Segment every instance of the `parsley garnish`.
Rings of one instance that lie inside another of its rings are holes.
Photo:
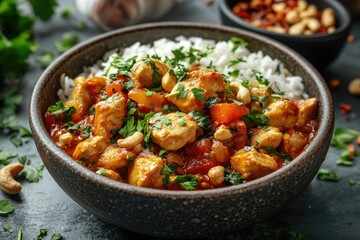
[[[234,53],[239,47],[242,48],[243,48],[247,47],[248,43],[247,41],[241,38],[236,37],[232,37],[231,36],[230,41],[235,44],[234,45],[231,51],[232,52]]]
[[[68,122],[62,126],[68,129],[67,130],[71,132],[79,130],[80,125],[78,124],[73,123],[75,122],[70,121]]]
[[[106,169],[104,168],[99,168],[98,170],[98,174],[102,175],[103,176],[107,175],[106,174]]]
[[[279,152],[275,149],[271,147],[267,146],[265,146],[264,149],[268,152],[277,156],[283,159],[284,159],[284,163],[287,164],[292,161],[292,158],[289,153],[281,153]]]
[[[360,132],[352,129],[346,128],[336,128],[333,135],[331,142],[331,145],[338,148],[342,149],[346,149],[347,146],[346,145],[352,142],[356,137],[360,136]]]
[[[14,211],[14,207],[13,206],[9,201],[5,200],[0,200],[0,216],[4,217],[7,216]]]
[[[339,165],[352,166],[354,161],[350,160],[350,154],[349,150],[345,149],[347,150],[342,151],[339,158],[336,162],[337,165]]]
[[[145,63],[151,67],[153,71],[152,74],[152,80],[155,86],[158,86],[160,84],[161,80],[161,74],[159,70],[156,66],[155,62],[150,59],[147,59],[146,61],[145,59]]]
[[[229,66],[227,67],[231,67],[243,62],[245,62],[247,61],[242,58],[237,58],[239,59],[231,60]]]
[[[120,129],[118,133],[124,137],[125,138],[130,136],[134,134],[136,131],[135,118],[132,116],[131,118],[127,120],[125,125]]]
[[[37,235],[36,240],[40,240],[44,239],[45,236],[47,236],[47,231],[48,233],[49,228],[43,228],[45,229],[40,229],[40,233]]]
[[[159,157],[161,157],[167,154],[167,150],[165,149],[161,149],[158,154]]]
[[[152,91],[148,90],[147,92],[146,90],[145,96],[147,97],[151,97],[154,93],[154,91]]]
[[[20,174],[22,176],[29,182],[39,182],[40,178],[42,177],[42,173],[44,168],[44,165],[40,165],[35,168],[34,168],[30,166],[26,167]]]
[[[59,233],[54,233],[51,238],[50,240],[62,240],[63,238],[63,236]]]
[[[221,101],[221,99],[217,97],[212,97],[208,99],[205,104],[204,108],[206,109],[210,109],[214,104],[222,102]]]
[[[171,93],[166,95],[165,97],[176,96],[176,98],[181,99],[181,98],[185,98],[187,95],[189,91],[187,88],[185,91],[185,87],[184,84],[180,83],[179,83],[177,87],[176,91],[175,91]]]
[[[262,127],[269,125],[268,124],[269,120],[265,115],[255,112],[257,111],[252,110],[250,113],[245,116],[242,117],[242,118],[247,126],[254,126],[252,125],[257,124]]]
[[[186,126],[186,122],[184,118],[180,118],[182,119],[179,119],[177,123],[178,123],[178,125],[182,126]]]
[[[269,83],[268,79],[264,78],[260,73],[255,73],[255,77],[257,81],[261,84],[267,86],[265,87],[269,88],[271,87],[270,85],[270,81]]]
[[[180,184],[185,190],[194,190],[198,184],[199,183],[195,176],[193,175],[187,174],[185,175],[177,176],[174,180],[175,182]]]
[[[82,128],[81,132],[81,136],[85,139],[89,138],[91,135],[92,127],[93,126],[89,125],[87,126],[83,128]]]
[[[134,84],[134,81],[130,80],[129,80],[125,82],[121,82],[121,84],[126,90],[127,88],[127,90],[132,88]]]
[[[70,107],[65,106],[63,102],[62,101],[58,101],[55,105],[50,106],[48,109],[49,113],[55,116],[59,119],[63,121],[63,122],[67,122],[71,120],[71,116],[76,112],[76,108],[72,106]]]
[[[163,181],[163,185],[166,187],[170,186],[169,185],[169,178],[171,174],[175,173],[175,171],[178,166],[178,165],[174,163],[170,163],[172,164],[164,165],[163,168],[160,173],[162,175],[164,175]]]
[[[62,38],[61,40],[54,43],[54,46],[56,50],[60,53],[64,53],[79,42],[79,36],[75,33],[69,32],[62,34]]]
[[[144,115],[142,120],[138,120],[136,128],[136,130],[144,133],[144,142],[147,144],[149,144],[151,131],[152,131],[152,127],[149,125],[149,121],[152,116],[154,116],[155,113],[154,112],[150,112],[145,115]]]
[[[191,89],[191,91],[194,95],[199,101],[204,101],[206,98],[205,94],[204,96],[204,91],[205,90],[201,89],[195,87]]]
[[[224,183],[227,184],[231,185],[235,185],[243,183],[244,179],[241,175],[240,173],[233,171],[228,170],[230,169],[226,169],[224,175]]]
[[[50,52],[46,51],[41,54],[42,55],[37,56],[35,60],[36,60],[36,61],[40,66],[40,67],[44,69],[50,65],[55,59],[56,58],[54,54]]]
[[[11,161],[11,159],[17,157],[18,155],[19,154],[7,152],[2,150],[0,150],[0,166],[1,164],[4,165],[8,165]]]
[[[338,181],[342,178],[341,177],[337,175],[334,171],[326,169],[320,169],[317,175],[317,176],[319,180],[328,181]]]
[[[249,81],[247,80],[245,80],[241,82],[241,85],[246,88],[250,90]]]
[[[4,232],[11,232],[9,233],[13,232],[13,228],[10,226],[4,226],[3,228]]]
[[[117,74],[129,77],[131,76],[131,69],[136,62],[136,56],[133,57],[125,60],[120,56],[116,56],[110,64],[110,66],[109,68],[105,70],[105,76],[107,76],[109,72],[111,67],[113,67],[117,69]]]
[[[168,71],[169,73],[170,74],[176,77],[177,81],[180,81],[187,76],[188,72],[188,70],[185,66],[181,64],[177,64],[174,68],[172,68]]]

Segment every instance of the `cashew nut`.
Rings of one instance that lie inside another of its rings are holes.
[[[176,85],[177,79],[176,77],[168,72],[163,76],[163,77],[161,81],[161,85],[164,90],[168,92],[171,92],[174,86]]]
[[[285,19],[289,24],[293,24],[299,22],[301,20],[299,11],[295,9],[290,11],[286,14]]]
[[[231,137],[232,139],[232,134],[230,130],[226,127],[222,125],[215,131],[214,136],[214,138],[219,141],[225,141],[230,139]]]
[[[321,25],[319,21],[315,18],[310,18],[308,19],[307,20],[307,26],[311,31],[316,32],[321,28]]]
[[[21,172],[24,166],[20,163],[13,163],[3,167],[0,171],[0,187],[6,194],[13,195],[17,194],[21,191],[22,187],[20,183],[15,180],[14,177],[19,174],[20,170]]]
[[[310,4],[305,11],[300,12],[300,16],[303,20],[305,18],[316,17],[317,15],[318,10],[317,8],[314,4]]]
[[[360,79],[355,79],[351,81],[348,86],[348,90],[352,95],[356,95],[359,96],[360,94]]]
[[[286,29],[282,27],[278,26],[270,26],[266,28],[267,30],[278,33],[286,33]]]
[[[286,3],[284,2],[280,2],[278,3],[274,3],[272,6],[273,11],[277,13],[282,12],[286,9]]]
[[[126,148],[130,148],[130,149],[134,147],[138,144],[142,142],[144,138],[144,137],[143,133],[139,132],[135,132],[134,134],[124,139],[119,139],[117,142],[118,146],[121,147]]]
[[[327,8],[325,9],[324,9],[322,14],[321,19],[322,24],[326,27],[331,27],[335,25],[335,19],[334,10],[331,8]]]
[[[217,167],[212,167],[208,172],[208,176],[212,184],[213,183],[215,185],[219,185],[223,183],[224,179],[224,174],[225,170],[223,166],[215,166]]]
[[[237,95],[236,96],[237,100],[241,101],[243,104],[247,104],[251,102],[251,95],[250,90],[243,86],[241,83],[237,82],[232,82],[230,85],[231,88],[233,93]]]
[[[303,33],[305,29],[305,27],[306,27],[304,22],[302,21],[300,22],[299,22],[293,25],[289,28],[289,34],[294,35],[299,35]]]

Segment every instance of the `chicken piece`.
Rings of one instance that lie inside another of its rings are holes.
[[[106,85],[107,83],[107,78],[99,76],[93,76],[88,78],[87,83],[88,90],[90,94],[93,98],[95,101],[97,96]]]
[[[100,136],[94,136],[83,141],[78,144],[75,149],[72,156],[74,160],[79,160],[85,164],[86,165],[87,165],[98,159],[107,147],[107,141],[105,141],[104,137]]]
[[[296,124],[297,127],[301,127],[305,126],[308,122],[316,116],[316,114],[318,107],[318,99],[316,98],[312,98],[308,99],[303,99],[295,101],[295,104],[298,106],[299,110],[299,115],[298,120]]]
[[[230,159],[230,162],[233,169],[238,172],[246,179],[255,179],[266,175],[276,170],[277,168],[277,164],[276,160],[272,157],[264,153],[259,152],[254,148],[250,147],[246,147],[236,152]]]
[[[112,179],[116,181],[122,182],[123,181],[120,175],[115,171],[108,169],[101,168],[95,172],[98,173],[96,174],[102,175],[108,178]]]
[[[285,131],[295,126],[296,122],[297,122],[299,113],[299,109],[293,101],[282,98],[272,103],[268,106],[268,110],[263,114],[269,119],[269,125],[272,126],[276,127],[280,129],[280,131]]]
[[[252,146],[256,146],[260,148],[265,147],[270,147],[275,149],[280,145],[282,138],[283,134],[279,131],[279,129],[275,127],[270,126],[266,128],[265,129],[259,128],[254,129],[254,131],[250,141],[250,145]]]
[[[188,74],[182,81],[178,83],[173,87],[171,92],[167,98],[183,112],[199,111],[202,112],[207,98],[212,97],[218,96],[218,92],[225,92],[225,83],[222,78],[221,74],[210,69],[203,69],[201,70],[193,71]],[[199,93],[197,94],[205,98],[201,101],[194,95],[193,91]]]
[[[98,136],[103,136],[108,142],[112,134],[111,131],[121,128],[124,118],[126,114],[126,101],[124,97],[115,93],[114,95],[110,97],[103,101],[98,102],[95,106],[94,127],[94,134]]]
[[[263,108],[273,102],[273,98],[270,96],[273,92],[273,90],[265,85],[264,84],[260,84],[257,80],[255,80],[250,83],[250,89],[251,97],[260,100],[255,101],[251,101],[250,105],[250,109],[251,111],[255,110],[258,112],[262,112]]]
[[[131,72],[135,80],[139,82],[141,86],[149,88],[150,87],[156,87],[160,86],[162,77],[168,72],[168,67],[163,62],[153,59],[145,59],[147,60],[140,61],[134,64],[135,65],[131,68]]]
[[[162,181],[163,177],[160,173],[163,168],[164,163],[161,158],[149,152],[142,152],[135,158],[133,164],[130,165],[128,172],[128,183],[132,185],[143,187],[156,188],[162,188],[163,184]]]
[[[289,153],[292,158],[294,158],[298,156],[304,149],[308,143],[308,139],[307,136],[300,132],[292,129],[283,134],[283,140],[282,144],[283,152]]]
[[[117,147],[116,145],[109,145],[105,150],[98,161],[97,165],[100,167],[103,167],[107,169],[114,170],[121,168],[128,165],[128,163],[126,159],[128,155],[128,151],[126,149]]]
[[[65,105],[68,106],[73,106],[77,109],[75,114],[79,117],[76,117],[77,120],[82,118],[90,108],[93,104],[91,96],[88,90],[88,84],[87,80],[83,77],[77,77],[74,81],[74,86],[73,90],[71,94],[72,98],[71,100],[66,102]]]
[[[196,137],[196,132],[197,126],[196,122],[191,119],[187,114],[178,112],[176,113],[170,113],[166,115],[156,114],[150,119],[149,123],[153,125],[153,129],[151,135],[152,140],[163,148],[169,151],[177,150],[189,143],[193,142]]]

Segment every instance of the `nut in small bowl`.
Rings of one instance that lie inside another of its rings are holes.
[[[283,1],[279,2],[260,0],[220,0],[220,7],[221,19],[224,24],[255,32],[277,40],[287,45],[298,52],[320,70],[329,65],[337,58],[346,42],[346,39],[350,31],[351,19],[349,13],[339,2],[323,0],[318,1],[310,0]]]

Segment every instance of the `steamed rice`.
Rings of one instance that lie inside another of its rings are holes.
[[[308,98],[304,90],[304,85],[300,76],[291,76],[280,60],[272,58],[261,51],[255,52],[250,52],[246,47],[240,47],[233,51],[234,43],[231,41],[221,41],[217,42],[210,40],[197,37],[186,38],[182,36],[178,36],[175,41],[163,38],[146,45],[138,42],[120,52],[115,49],[105,55],[103,61],[100,61],[95,65],[85,70],[81,75],[86,76],[90,74],[109,77],[109,75],[117,72],[117,68],[112,67],[111,64],[115,57],[121,56],[125,60],[134,57],[139,61],[149,56],[156,55],[162,59],[175,57],[173,51],[181,49],[182,52],[186,53],[193,49],[204,52],[208,52],[207,56],[202,57],[198,62],[202,68],[210,66],[227,77],[229,81],[240,82],[247,80],[250,82],[255,79],[255,74],[260,74],[270,82],[272,89],[276,92],[282,92],[287,97],[291,99]],[[61,88],[58,92],[59,98],[64,101],[68,100],[74,85],[73,79],[63,75],[60,82]],[[192,65],[187,57],[181,64],[189,69]],[[241,58],[244,60],[236,64],[231,64]],[[237,72],[236,76],[234,76],[233,72]]]

